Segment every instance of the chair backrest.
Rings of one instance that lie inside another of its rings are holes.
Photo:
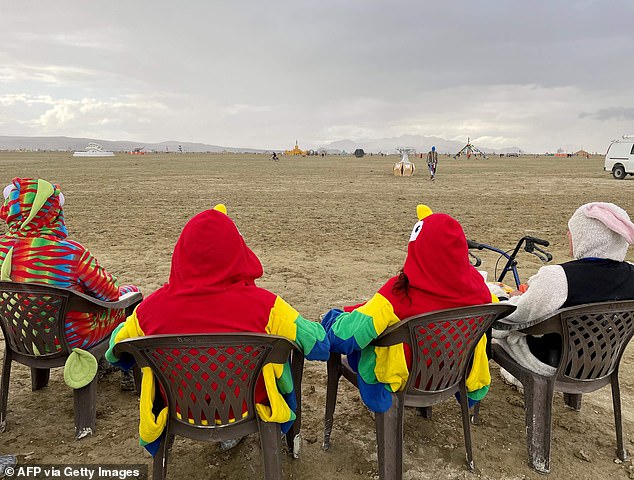
[[[64,333],[64,321],[70,294],[68,290],[38,285],[7,282],[0,282],[0,321],[5,338],[11,349],[16,353],[30,357],[50,358],[67,356],[69,352]]]
[[[54,361],[55,360],[63,361],[71,351],[67,344],[65,336],[65,318],[68,311],[96,313],[109,308],[127,308],[137,304],[142,298],[140,293],[133,294],[125,301],[105,302],[73,290],[46,285],[0,281],[0,324],[7,343],[13,352],[23,357]]]
[[[619,302],[605,302],[581,305],[560,310],[551,317],[560,322],[563,341],[562,356],[557,374],[557,380],[563,382],[571,380],[576,381],[595,381],[607,378],[617,369],[625,348],[634,334],[634,300]]]
[[[268,363],[286,363],[290,353],[297,345],[285,338],[272,335],[251,333],[220,334],[154,335],[125,340],[115,345],[115,354],[126,352],[132,354],[140,367],[149,366],[162,387],[169,405],[170,430],[174,433],[196,439],[209,440],[213,435],[210,430],[229,427],[234,431],[240,429],[243,435],[257,430],[257,418],[255,408],[255,388],[263,366]]]
[[[404,342],[409,343],[412,353],[412,363],[406,393],[408,395],[438,395],[445,393],[447,397],[457,391],[459,383],[464,380],[474,350],[483,334],[490,328],[496,320],[511,313],[516,307],[506,304],[493,303],[488,304],[450,309],[428,313],[408,318],[387,330],[372,344],[382,346]]]

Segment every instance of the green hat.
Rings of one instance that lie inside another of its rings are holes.
[[[89,352],[75,347],[65,363],[64,370],[64,382],[72,388],[77,389],[84,387],[90,383],[94,378],[97,372],[98,367],[98,363],[95,357]]]

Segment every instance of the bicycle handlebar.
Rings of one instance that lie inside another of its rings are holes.
[[[481,259],[475,255],[470,252],[469,251],[469,256],[474,259],[474,263],[473,264],[474,267],[479,267],[482,263]]]
[[[544,262],[547,263],[551,261],[553,257],[550,253],[543,250],[538,247],[534,246],[534,251],[528,252],[533,254],[539,258]]]
[[[532,242],[532,243],[546,247],[550,246],[549,245],[549,241],[530,236],[524,236],[523,238],[528,242]]]
[[[517,243],[513,249],[506,251],[497,248],[490,245],[484,244],[471,240],[467,240],[468,249],[486,250],[490,250],[499,254],[501,259],[503,256],[507,261],[497,281],[502,282],[507,272],[512,272],[514,277],[515,282],[519,288],[520,281],[517,269],[517,265],[516,256],[524,243],[524,250],[538,257],[542,262],[546,263],[551,261],[553,257],[550,253],[537,246],[538,245],[545,247],[549,247],[549,241],[530,236],[523,236]],[[475,266],[479,266],[481,262],[479,258],[470,252],[469,255],[477,261]]]
[[[467,240],[468,248],[471,249],[476,249],[480,250],[484,249],[484,246],[481,244],[472,240]]]

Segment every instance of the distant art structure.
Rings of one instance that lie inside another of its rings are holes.
[[[397,148],[397,150],[402,156],[399,162],[394,163],[393,172],[395,176],[412,176],[415,171],[415,165],[409,159],[409,154],[415,155],[415,149],[411,148],[401,147],[403,148]]]
[[[73,153],[73,157],[103,157],[114,156],[114,152],[108,151],[103,150],[102,146],[96,143],[92,142],[88,144],[88,145],[84,151],[76,151]]]
[[[298,145],[298,141],[296,139],[296,143],[293,149],[289,150],[285,150],[284,153],[286,155],[296,155],[305,156],[309,153],[308,152],[300,149]]]
[[[454,155],[454,159],[459,157],[463,154],[466,154],[468,160],[472,155],[476,158],[478,154],[479,155],[486,159],[488,157],[483,152],[476,147],[470,143],[470,138],[468,137],[467,143],[458,153]]]

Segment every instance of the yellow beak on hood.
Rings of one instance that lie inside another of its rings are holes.
[[[423,204],[419,204],[418,206],[417,204],[417,212],[418,220],[422,220],[433,213],[433,212],[429,206]]]
[[[212,209],[215,210],[219,211],[224,214],[227,215],[227,210],[225,205],[223,204],[218,204]]]

